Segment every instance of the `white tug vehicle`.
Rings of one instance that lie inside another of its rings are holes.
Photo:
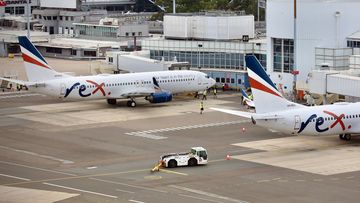
[[[205,148],[201,147],[193,147],[190,152],[180,153],[171,153],[160,156],[160,160],[158,165],[157,165],[151,170],[154,171],[159,171],[160,167],[173,168],[180,166],[189,166],[206,165],[208,162],[208,156],[207,151]]]

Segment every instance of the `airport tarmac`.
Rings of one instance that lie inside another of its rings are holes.
[[[104,100],[80,102],[61,102],[46,96],[24,91],[0,93],[0,202],[132,202],[138,203],[193,202],[197,203],[210,202],[236,203],[245,202],[359,202],[360,192],[360,137],[354,137],[350,142],[340,141],[336,135],[323,137],[291,136],[257,127],[246,119],[210,110],[210,107],[242,108],[239,101],[240,93],[219,94],[216,100],[210,94],[205,102],[205,111],[203,115],[199,114],[199,101],[191,97],[177,96],[171,103],[153,104],[139,100],[137,108],[126,107],[124,101],[115,106],[109,106]],[[159,172],[150,172],[162,153],[187,151],[194,146],[204,146],[208,151],[210,163],[205,166],[163,169]],[[230,154],[230,161],[224,158]]]

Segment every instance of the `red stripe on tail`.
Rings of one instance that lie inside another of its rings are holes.
[[[272,94],[276,96],[282,97],[282,96],[278,94],[269,88],[259,82],[254,79],[250,77],[249,78],[250,86],[253,88],[255,88],[268,93]]]
[[[22,52],[22,57],[25,62],[31,63],[45,68],[50,69],[49,67],[41,63],[33,58],[32,58],[29,56],[23,53]]]

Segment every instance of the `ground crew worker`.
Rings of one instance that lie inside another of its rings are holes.
[[[217,98],[217,89],[214,87],[213,91],[214,97],[215,98]]]
[[[200,114],[202,114],[204,110],[204,105],[202,100],[200,103]]]
[[[207,100],[207,89],[205,89],[203,93],[202,101],[203,100]]]

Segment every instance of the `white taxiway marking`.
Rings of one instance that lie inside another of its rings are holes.
[[[140,203],[146,203],[144,202],[130,199],[129,202]]]
[[[79,189],[65,186],[59,185],[48,183],[42,183],[49,186],[51,186],[65,189],[72,190],[80,192],[92,194],[102,196],[113,198],[119,198],[116,196],[114,196],[106,194],[100,193],[84,190]]]
[[[159,192],[163,193],[167,193],[167,191],[160,190],[149,188],[138,186],[128,184],[124,183],[117,182],[113,181],[106,180],[95,178],[89,178],[89,179],[103,182],[108,183],[120,185],[124,185],[124,186],[136,188],[145,190]]]
[[[57,171],[46,169],[35,167],[25,165],[9,162],[4,161],[0,161],[0,163],[11,165],[18,166],[26,168],[30,168],[31,169],[43,171],[48,172],[60,174],[71,176],[76,176],[78,175],[63,172]]]
[[[13,148],[5,146],[1,146],[0,144],[0,148],[9,150],[22,153],[30,155],[39,157],[52,160],[55,161],[62,162],[60,163],[67,164],[71,164],[75,162],[71,161],[55,157],[46,155],[39,154],[34,152],[18,149]]]
[[[179,194],[179,196],[182,196],[195,199],[206,201],[211,202],[220,203],[224,203],[222,202],[217,201],[204,198],[197,197],[183,194]]]
[[[25,97],[38,96],[45,96],[40,94],[34,93],[30,93],[28,94],[22,94],[12,95],[8,95],[2,96],[4,95],[0,95],[0,99],[4,99],[15,98]]]
[[[125,133],[125,134],[134,136],[139,137],[147,138],[156,140],[165,139],[168,137],[154,135],[142,132],[136,133],[136,132],[134,133]]]
[[[0,174],[0,176],[2,176],[16,179],[27,181],[32,181],[30,179],[18,177],[17,176],[13,176],[4,174]]]
[[[126,133],[124,134],[135,136],[143,137],[153,139],[166,139],[167,137],[153,135],[150,133],[158,133],[165,132],[182,130],[186,130],[200,128],[211,127],[228,125],[244,123],[250,122],[247,120],[240,120],[242,121],[237,121],[223,122],[215,123],[201,124],[197,125],[185,126],[170,128],[158,129],[142,131],[138,131]]]
[[[193,193],[210,197],[224,200],[239,203],[248,203],[245,201],[229,198],[229,197],[222,196],[215,194],[203,191],[193,189],[180,186],[172,185],[169,187],[175,188],[180,190],[189,192]]]
[[[132,194],[136,192],[134,192],[120,189],[116,189],[116,191],[124,192],[127,193],[131,193]]]

